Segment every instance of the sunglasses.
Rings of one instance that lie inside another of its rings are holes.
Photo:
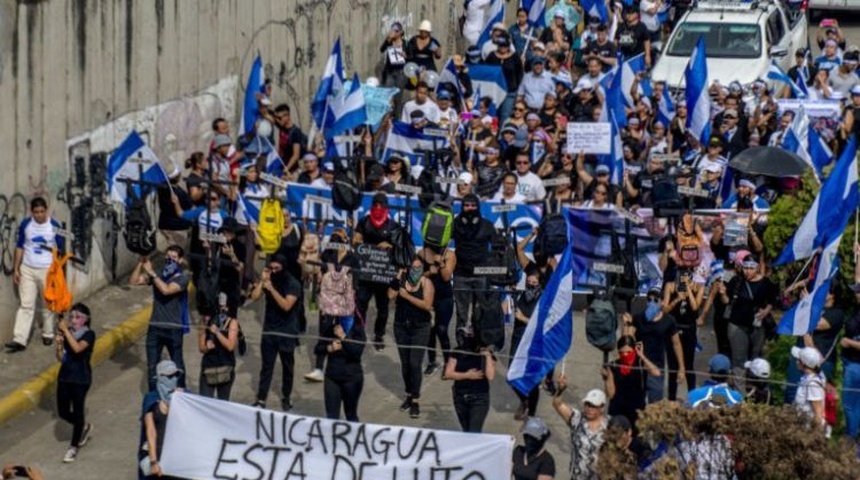
[[[519,165],[530,165],[530,162],[528,161],[517,161],[516,164]]]
[[[515,108],[514,111],[519,112],[524,112],[527,110],[524,108]]]
[[[221,199],[218,197],[211,197],[210,196],[209,201],[218,201]]]
[[[607,193],[606,191],[600,190],[595,190],[594,194],[606,195]]]

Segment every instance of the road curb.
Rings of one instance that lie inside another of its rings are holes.
[[[59,362],[43,371],[0,400],[0,426],[4,425],[15,418],[35,408],[54,391],[59,370]],[[145,333],[153,306],[147,306],[97,338],[91,361],[93,369],[136,341]]]

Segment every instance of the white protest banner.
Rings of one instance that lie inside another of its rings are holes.
[[[840,104],[838,101],[824,100],[818,100],[814,101],[799,99],[777,99],[778,111],[780,115],[786,111],[797,111],[802,105],[808,117],[813,118],[819,117],[836,118],[840,117]]]
[[[160,463],[166,475],[199,480],[208,479],[363,480],[496,480],[510,478],[513,438],[505,435],[479,434],[348,422],[280,413],[185,393],[174,393]]]
[[[567,124],[567,154],[577,154],[581,152],[588,154],[611,154],[611,125],[607,122],[599,122],[595,123],[585,122],[573,122]]]

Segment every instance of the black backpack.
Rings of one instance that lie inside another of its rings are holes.
[[[519,265],[515,248],[512,243],[512,241],[507,235],[494,235],[490,243],[490,250],[488,254],[488,266],[506,268],[506,275],[492,275],[488,277],[489,284],[497,286],[507,286],[515,284],[519,277]]]
[[[211,315],[218,311],[218,297],[220,292],[219,273],[219,266],[220,258],[217,252],[212,260],[206,262],[201,270],[196,281],[196,299],[198,312],[202,315]]]
[[[502,314],[502,309],[500,295],[490,292],[483,292],[477,296],[473,311],[472,325],[474,330],[475,337],[480,345],[485,346],[494,346],[498,352],[504,345],[505,334],[504,317]]]
[[[586,322],[585,326],[587,341],[595,347],[606,352],[613,350],[615,347],[617,331],[617,319],[614,305],[610,299],[598,298],[593,299],[586,313]]]
[[[392,255],[391,257],[392,263],[399,268],[408,268],[411,264],[416,252],[410,232],[404,227],[400,225],[393,225],[391,232]]]
[[[145,196],[139,198],[132,187],[128,192],[131,203],[126,210],[126,218],[125,229],[123,233],[126,244],[128,250],[136,254],[145,256],[150,254],[156,250],[156,230],[153,225],[147,206]]]
[[[352,212],[356,210],[361,205],[362,199],[362,194],[356,173],[352,167],[344,160],[338,160],[335,164],[336,171],[332,191],[332,203],[336,208]]]
[[[567,233],[567,224],[563,215],[559,214],[552,214],[543,218],[539,225],[534,244],[536,250],[546,256],[553,256],[562,253],[568,244]]]
[[[425,210],[432,204],[434,199],[444,197],[444,191],[436,180],[437,168],[425,167],[421,172],[417,180],[417,185],[421,190],[421,195],[418,197],[420,209]]]

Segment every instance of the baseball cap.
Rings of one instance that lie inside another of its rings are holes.
[[[334,172],[335,168],[334,169],[334,164],[331,162],[325,162],[323,165],[323,166],[322,170],[326,172]]]
[[[537,439],[541,439],[548,435],[550,431],[544,420],[539,417],[530,417],[525,423],[521,431],[522,434],[530,436]]]
[[[602,390],[596,389],[591,389],[582,400],[582,404],[589,404],[598,407],[603,407],[606,403],[606,394]]]
[[[740,187],[746,187],[755,190],[755,187],[756,188],[754,183],[747,179],[741,179],[738,183],[739,188]]]
[[[800,361],[800,363],[809,368],[817,369],[823,361],[823,358],[820,352],[814,347],[800,347],[794,346],[791,350],[792,357]]]
[[[601,165],[597,165],[595,169],[595,173],[598,175],[603,174],[607,174],[611,171],[610,170],[608,166],[604,164],[599,164]]]
[[[449,91],[444,89],[441,89],[437,94],[437,99],[440,100],[449,100],[451,99],[451,95]]]
[[[156,367],[156,376],[170,376],[179,373],[184,372],[178,368],[174,361],[166,359],[159,362]]]
[[[213,147],[216,149],[225,146],[229,146],[233,144],[232,139],[228,136],[224,134],[219,134],[214,137],[213,142]]]
[[[856,85],[850,90],[850,94],[853,96],[860,96],[860,85]]]
[[[497,22],[493,24],[492,29],[493,30],[500,30],[507,31],[507,28],[505,24],[501,22]]]
[[[573,88],[573,93],[578,93],[584,90],[589,90],[593,88],[593,84],[586,78],[580,78],[577,83],[574,89]]]
[[[721,354],[716,354],[710,359],[708,363],[709,371],[712,373],[729,373],[731,369],[731,362],[729,358],[725,355]]]
[[[533,49],[546,50],[546,47],[544,43],[539,41],[537,42],[535,42],[532,46]]]
[[[744,366],[754,377],[766,379],[770,377],[771,369],[770,363],[765,359],[761,358],[757,358],[750,361],[745,361]]]
[[[705,166],[704,171],[710,173],[719,173],[722,171],[722,167],[718,164],[714,163],[709,163],[709,164]]]
[[[458,178],[458,182],[460,183],[471,184],[473,180],[473,175],[469,172],[461,172]]]

